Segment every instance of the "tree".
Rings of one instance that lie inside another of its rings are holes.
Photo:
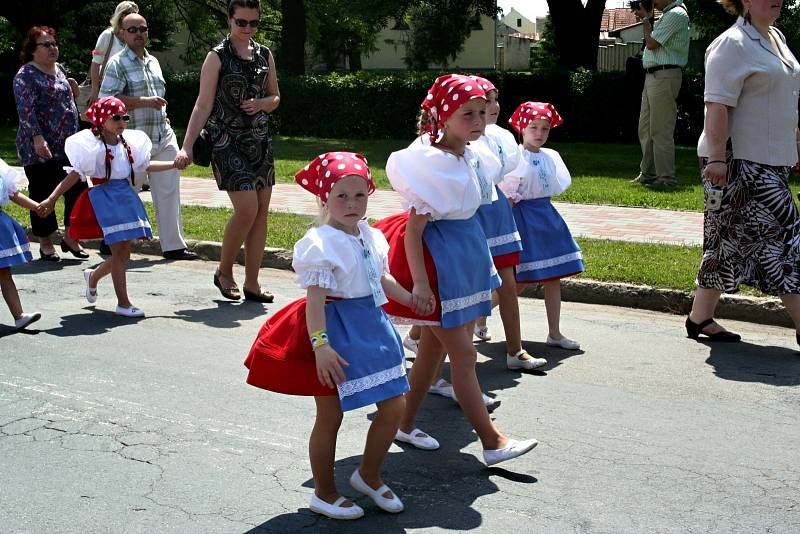
[[[559,56],[559,65],[565,69],[572,70],[582,67],[591,70],[597,70],[597,51],[599,44],[599,32],[606,0],[587,0],[585,7],[581,0],[547,0],[553,31],[554,44]]]
[[[427,69],[430,64],[448,65],[463,49],[464,43],[474,29],[480,27],[480,15],[486,15],[494,19],[499,12],[495,0],[419,0],[409,2],[405,11],[405,21],[410,28],[406,45],[405,63],[411,68],[419,70]]]

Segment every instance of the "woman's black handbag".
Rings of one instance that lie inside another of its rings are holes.
[[[213,146],[207,130],[203,128],[194,143],[192,148],[193,156],[193,162],[198,165],[206,167],[210,166],[211,160],[211,154]]]

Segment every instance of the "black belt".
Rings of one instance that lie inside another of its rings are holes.
[[[645,73],[651,74],[657,71],[663,70],[676,69],[681,69],[682,67],[678,65],[657,65],[659,66],[650,67],[645,69]]]

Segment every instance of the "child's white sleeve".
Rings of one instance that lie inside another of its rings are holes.
[[[297,275],[296,282],[304,289],[310,286],[316,286],[332,290],[338,289],[334,272],[335,264],[326,257],[324,243],[316,228],[311,228],[305,236],[295,243],[293,254],[292,267]]]
[[[86,129],[78,132],[68,137],[65,141],[65,152],[70,165],[63,168],[67,173],[74,172],[79,174],[81,181],[86,181],[88,177],[105,177],[106,171],[102,164],[105,160],[103,153],[104,149],[102,144],[90,130]]]

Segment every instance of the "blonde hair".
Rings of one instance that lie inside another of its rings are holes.
[[[421,108],[417,118],[417,128],[420,136],[429,134],[429,129],[430,129],[435,140],[438,136],[438,129],[437,122],[428,109]]]
[[[318,214],[314,222],[315,226],[321,227],[329,223],[331,216],[326,204],[322,202],[318,196],[317,198],[318,210]]]
[[[718,3],[729,13],[734,15],[741,16],[744,14],[745,10],[742,0],[718,0]]]
[[[130,14],[139,12],[139,8],[137,4],[131,1],[127,0],[119,3],[116,7],[113,15],[110,20],[110,28],[115,35],[118,34],[121,28],[122,19],[126,16]]]

